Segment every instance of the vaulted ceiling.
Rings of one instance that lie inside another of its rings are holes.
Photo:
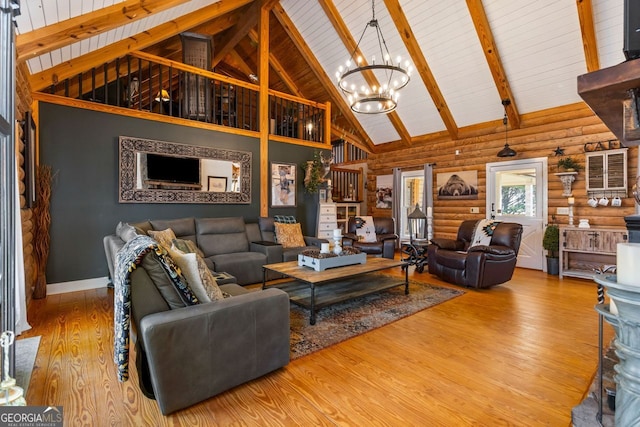
[[[179,34],[185,31],[214,35],[214,71],[249,81],[251,74],[257,75],[257,12],[262,4],[270,8],[270,65],[269,84],[271,88],[321,102],[331,101],[335,135],[355,142],[369,151],[377,151],[384,147],[403,147],[427,140],[462,138],[471,129],[500,127],[505,110],[501,100],[508,99],[512,102],[506,109],[510,127],[517,128],[525,114],[581,102],[576,89],[576,77],[587,72],[615,65],[623,61],[623,2],[610,0],[379,0],[375,2],[375,13],[391,53],[410,60],[416,70],[408,86],[402,91],[397,110],[387,115],[364,115],[352,113],[336,86],[335,71],[348,59],[372,13],[372,2],[368,0],[123,0],[21,0],[21,14],[17,20],[17,44],[19,61],[26,61],[31,74],[32,89],[38,90],[53,82],[136,50],[141,50],[178,61],[182,58]],[[365,39],[358,47],[368,59],[378,51],[377,41]]]

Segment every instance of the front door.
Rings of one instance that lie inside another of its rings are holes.
[[[545,218],[547,217],[547,158],[536,158],[492,163],[486,164],[487,178],[487,205],[486,210],[489,216],[501,221],[521,223],[523,227],[523,234],[519,252],[517,266],[519,267],[543,270],[545,264],[542,242]]]

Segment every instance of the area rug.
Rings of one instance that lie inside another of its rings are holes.
[[[291,303],[291,335],[290,342],[291,350],[290,355],[292,360],[312,353],[327,347],[388,324],[463,294],[463,290],[440,287],[410,280],[409,295],[405,295],[403,286],[360,297],[320,309],[316,313],[316,325],[309,325],[309,310]]]
[[[612,340],[609,347],[604,350],[603,365],[602,398],[603,402],[602,407],[602,417],[600,422],[598,419],[598,413],[600,409],[599,401],[600,401],[599,379],[597,370],[595,374],[587,395],[583,401],[572,409],[572,427],[615,427],[615,409],[609,405],[607,390],[615,390],[616,386],[614,380],[614,365],[619,362],[619,358],[615,353],[615,348]],[[612,398],[615,402],[615,394]]]
[[[17,339],[15,342],[15,363],[14,376],[16,380],[16,384],[24,390],[24,395],[26,396],[29,384],[40,342],[40,336],[22,339]]]

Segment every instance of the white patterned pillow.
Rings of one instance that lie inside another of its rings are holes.
[[[184,253],[172,246],[170,254],[182,271],[192,289],[200,301],[205,302],[215,301],[223,299],[223,294],[218,285],[213,275],[206,265],[203,258],[195,253]]]

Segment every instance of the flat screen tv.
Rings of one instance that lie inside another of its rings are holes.
[[[147,179],[155,181],[159,181],[190,184],[200,184],[200,158],[178,157],[153,154],[147,153]]]

